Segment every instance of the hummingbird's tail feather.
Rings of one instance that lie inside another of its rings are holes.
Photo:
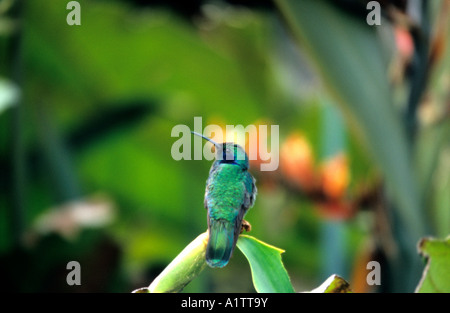
[[[227,221],[223,219],[210,219],[209,228],[209,238],[206,250],[206,260],[207,264],[211,267],[222,267],[226,266],[231,256],[237,241],[237,237],[235,223]]]

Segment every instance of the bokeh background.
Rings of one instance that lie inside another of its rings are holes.
[[[252,225],[251,235],[285,250],[283,260],[296,291],[312,290],[334,272],[349,281],[355,292],[413,292],[424,266],[415,246],[423,235],[446,237],[450,227],[450,106],[449,1],[381,1],[382,26],[367,26],[367,0],[240,1],[159,1],[143,0],[123,1],[81,0],[81,26],[67,25],[67,0],[30,1],[0,0],[0,273],[2,290],[24,292],[128,292],[148,285],[182,249],[207,227],[203,202],[205,183],[211,162],[204,160],[173,160],[171,129],[181,123],[193,128],[194,116],[203,117],[203,125],[280,125],[280,168],[272,172],[259,172],[260,159],[252,162],[251,173],[256,177],[259,195],[246,218]],[[184,289],[189,292],[254,292],[247,260],[237,250],[228,266],[219,270],[207,269]],[[373,259],[381,263],[381,286],[366,285],[367,263]],[[81,264],[81,286],[67,286],[67,262],[75,260]]]

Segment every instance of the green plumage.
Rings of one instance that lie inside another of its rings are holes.
[[[243,218],[248,209],[253,205],[256,193],[255,180],[247,170],[249,166],[248,158],[244,150],[238,145],[230,143],[225,143],[220,145],[216,146],[216,160],[213,164],[210,171],[206,186],[205,199],[205,206],[208,211],[208,221],[209,239],[206,252],[206,260],[209,266],[214,267],[222,267],[227,264],[234,250],[242,225]]]

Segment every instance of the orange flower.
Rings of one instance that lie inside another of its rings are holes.
[[[344,195],[349,184],[350,176],[347,158],[345,154],[340,153],[325,161],[325,162],[321,167],[320,176],[322,189],[324,194],[331,199],[341,199]]]
[[[307,139],[300,133],[293,133],[286,139],[281,148],[280,161],[281,172],[287,180],[301,188],[305,191],[311,191],[315,186],[314,161],[314,157],[312,149]]]

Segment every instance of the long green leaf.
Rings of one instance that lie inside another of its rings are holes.
[[[425,229],[421,209],[421,200],[417,188],[406,138],[399,118],[393,107],[386,71],[387,63],[375,27],[368,26],[364,18],[357,19],[336,8],[330,1],[312,0],[276,0],[277,4],[288,23],[293,33],[306,47],[315,62],[323,80],[342,108],[358,127],[374,157],[378,161],[388,186],[392,189],[394,199],[400,215],[408,229],[412,247],[424,233]]]
[[[265,243],[253,237],[246,235],[241,235],[237,243],[237,246],[246,257],[249,262],[251,268],[253,283],[257,292],[264,293],[276,292],[277,293],[293,293],[294,291],[288,275],[284,267],[281,258],[281,254],[285,251]]]

